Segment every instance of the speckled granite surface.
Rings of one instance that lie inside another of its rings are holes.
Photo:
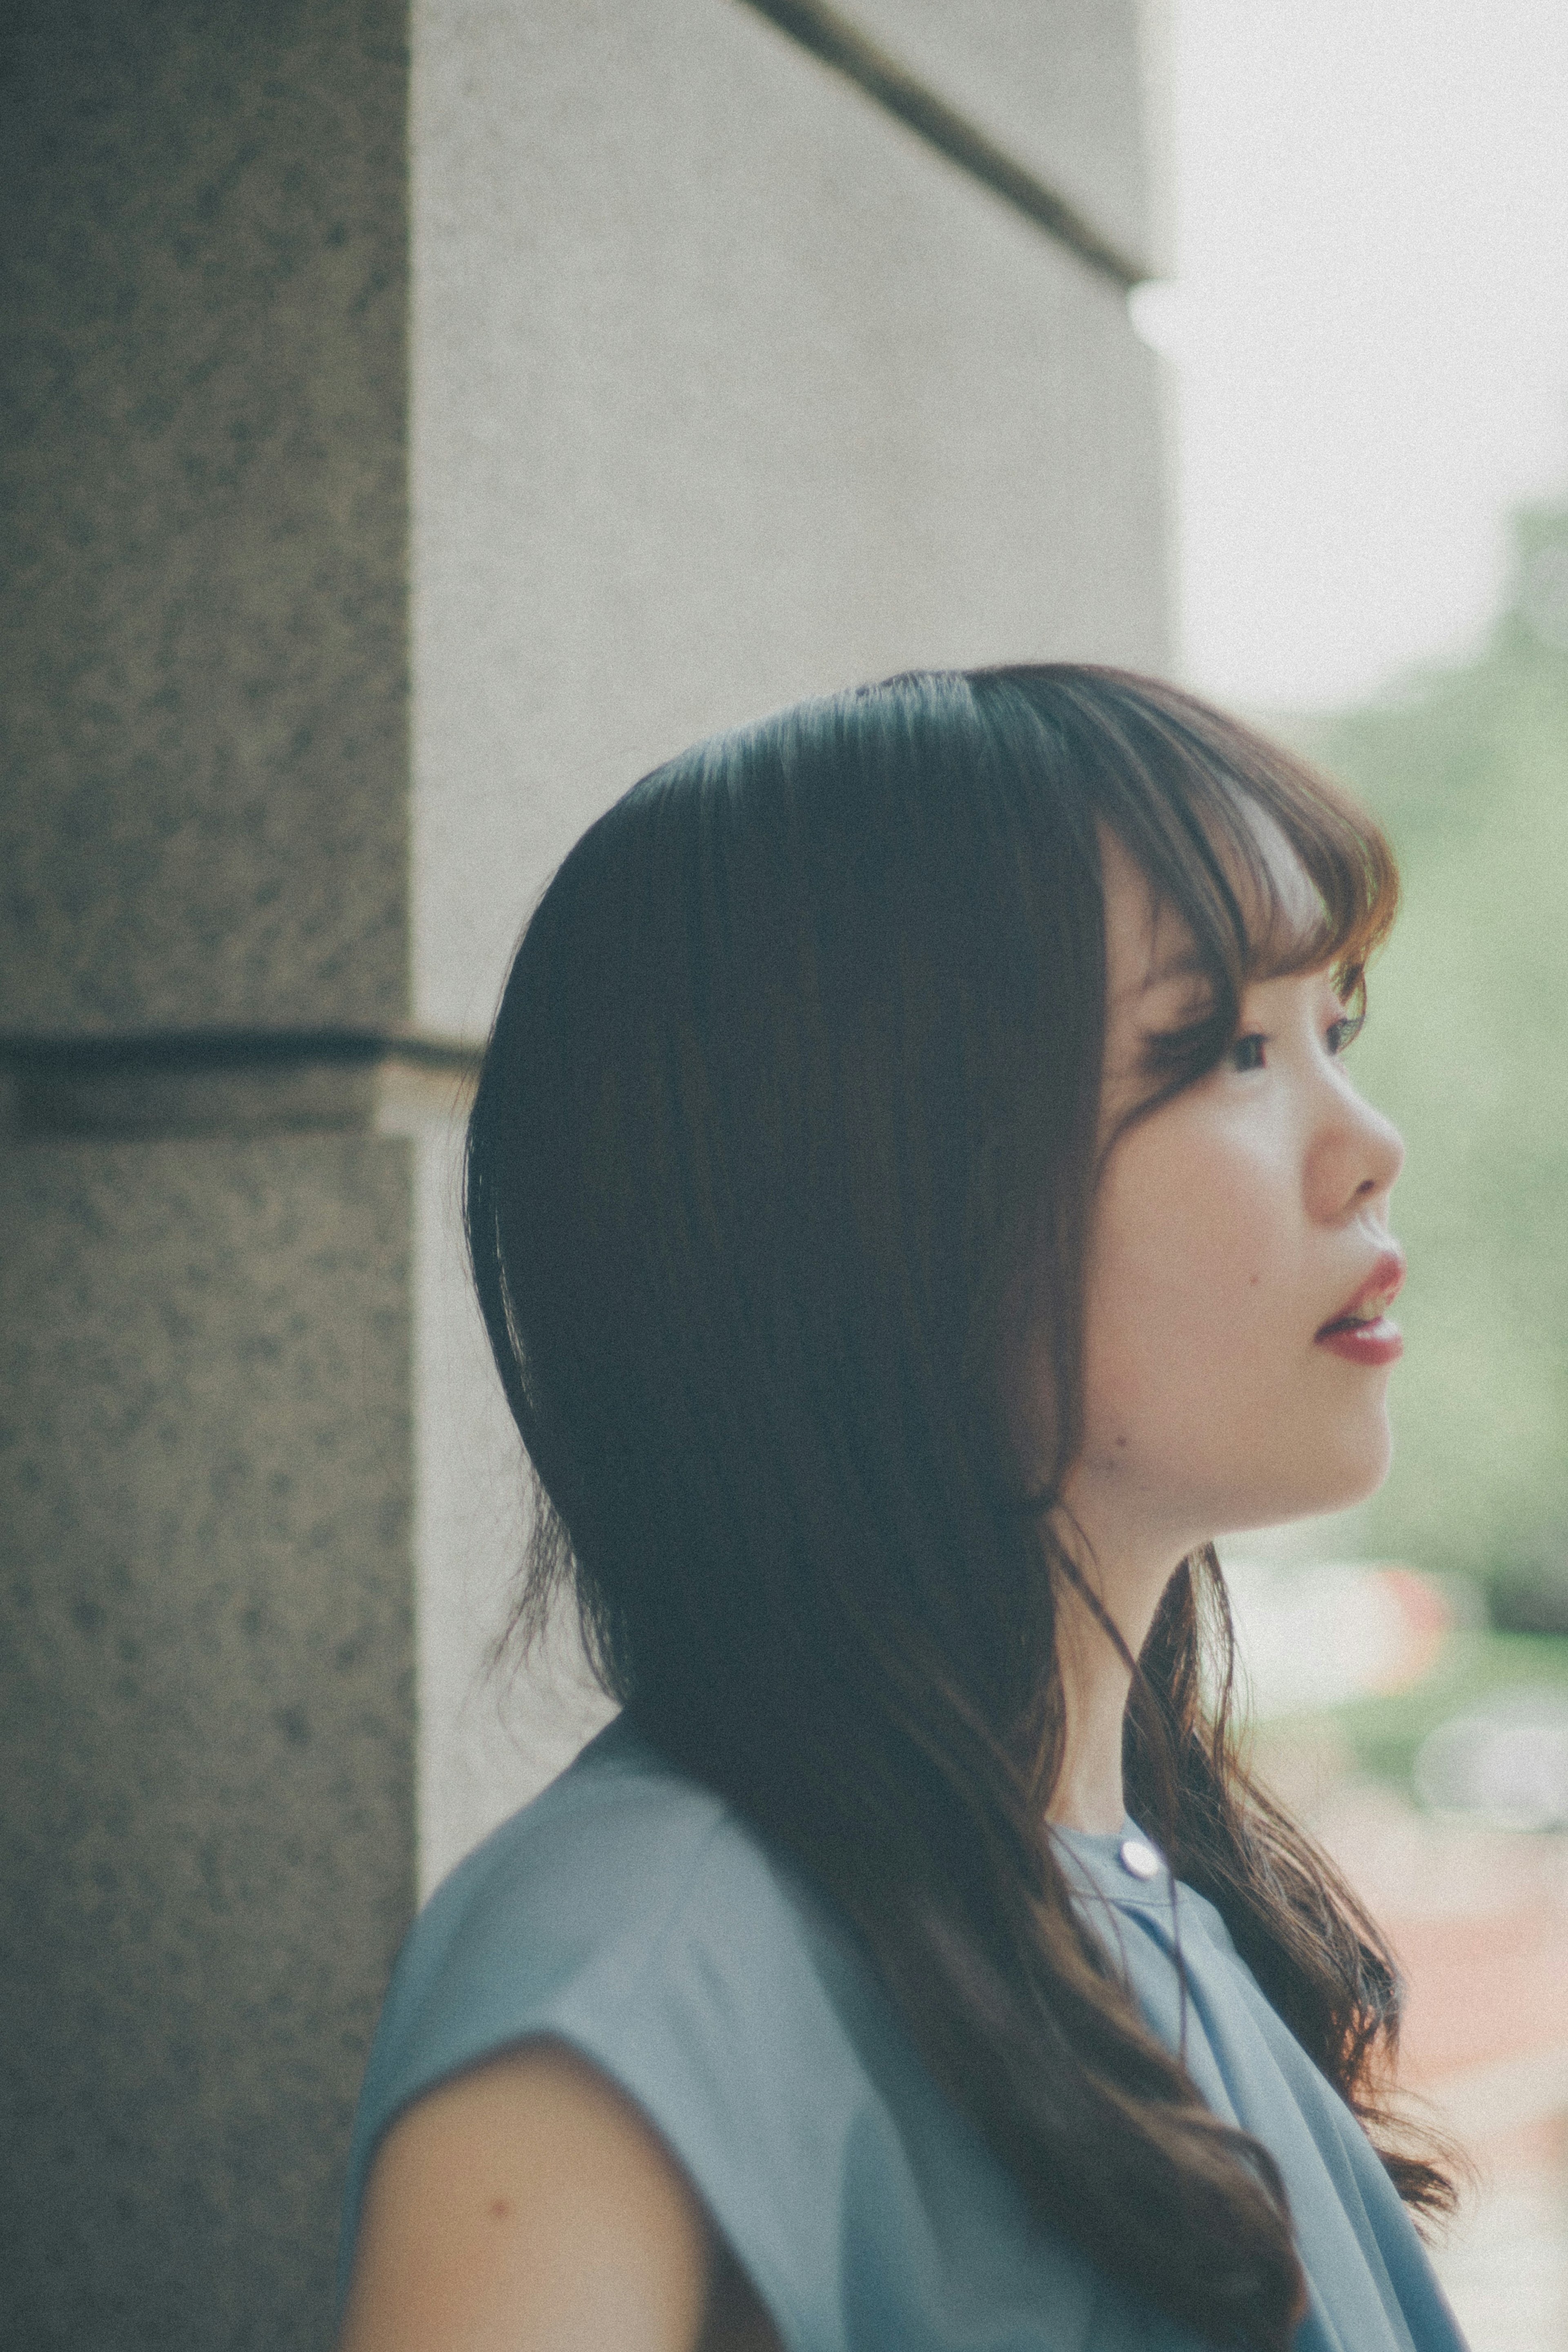
[[[392,1023],[406,1003],[406,31],[397,0],[17,1],[5,11],[6,76],[0,103],[0,203],[5,214],[0,460],[5,550],[0,586],[0,1031],[57,1034],[178,1027]]]
[[[376,2005],[413,1895],[409,1236],[412,1145],[402,1139],[287,1138],[275,1140],[35,1144],[0,1154],[0,1710],[6,1752],[0,1865],[0,2106],[6,2118],[0,2180],[0,2340],[26,2347],[313,2346],[325,2341],[341,2153]]]

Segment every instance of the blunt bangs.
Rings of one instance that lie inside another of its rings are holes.
[[[1243,990],[1251,982],[1326,968],[1338,992],[1356,1014],[1364,1008],[1365,967],[1388,933],[1397,909],[1398,884],[1393,852],[1376,824],[1308,762],[1176,688],[1124,673],[1043,667],[983,673],[976,689],[1023,698],[1066,754],[1098,819],[1117,835],[1156,894],[1186,925],[1213,992],[1212,1010],[1186,1034],[1169,1075],[1188,1083],[1219,1060],[1235,1034]],[[1291,861],[1307,887],[1292,889]]]

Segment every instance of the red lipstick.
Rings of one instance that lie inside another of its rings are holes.
[[[1405,1258],[1397,1249],[1389,1249],[1381,1255],[1375,1266],[1340,1312],[1322,1326],[1315,1336],[1315,1343],[1350,1361],[1372,1367],[1392,1364],[1403,1352],[1403,1339],[1398,1328],[1385,1311],[1398,1292],[1405,1276]]]

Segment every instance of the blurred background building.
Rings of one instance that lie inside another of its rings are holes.
[[[1154,163],[1164,68],[1135,0],[853,0],[846,20],[804,0],[588,0],[561,10],[490,0],[14,0],[4,15],[4,803],[0,806],[4,1475],[1,2337],[32,2352],[324,2346],[345,2132],[388,1966],[421,1888],[569,1753],[592,1703],[486,1679],[519,1529],[517,1468],[467,1313],[453,1235],[455,1118],[511,943],[539,883],[582,825],[661,754],[770,704],[913,663],[1073,654],[1160,669],[1170,660],[1159,364],[1128,321],[1128,284],[1167,270]]]

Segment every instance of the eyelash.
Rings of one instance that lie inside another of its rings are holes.
[[[1237,1038],[1230,1050],[1231,1066],[1237,1070],[1244,1073],[1264,1066],[1263,1051],[1268,1042],[1266,1033],[1249,1032]],[[1360,1033],[1364,1018],[1361,1014],[1345,1013],[1330,1024],[1323,1034],[1331,1055],[1337,1057],[1345,1052]],[[1258,1048],[1256,1058],[1243,1058],[1249,1047]]]

